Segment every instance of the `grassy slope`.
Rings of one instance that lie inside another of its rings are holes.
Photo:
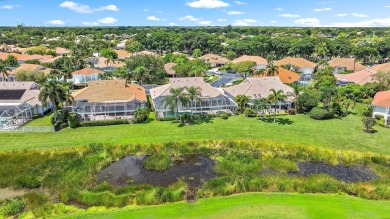
[[[206,199],[202,199],[195,203],[189,204],[185,202],[176,203],[157,206],[137,207],[132,209],[94,213],[82,213],[74,215],[68,215],[65,218],[121,218],[219,218],[223,219],[228,218],[384,218],[390,216],[390,202],[380,201],[371,201],[344,195],[306,194],[266,193],[250,193],[223,197],[219,197]]]
[[[153,121],[147,124],[127,125],[100,127],[79,128],[74,130],[70,129],[65,129],[58,133],[0,133],[0,150],[62,147],[87,145],[91,143],[110,143],[115,144],[138,143],[158,143],[172,141],[195,140],[222,139],[238,139],[247,138],[272,140],[297,144],[343,149],[352,149],[362,151],[369,151],[390,154],[390,148],[388,144],[390,129],[375,127],[379,131],[374,134],[367,134],[362,132],[362,124],[360,116],[351,115],[342,120],[336,119],[325,121],[315,121],[304,115],[298,115],[294,116],[280,117],[277,119],[282,123],[276,124],[262,122],[253,118],[246,118],[243,116],[237,116],[231,117],[227,120],[222,120],[218,118],[199,124],[189,125],[182,127],[178,124],[173,122],[163,122]]]
[[[26,126],[52,126],[51,121],[51,117],[53,116],[49,115],[39,119],[36,119],[27,123]]]

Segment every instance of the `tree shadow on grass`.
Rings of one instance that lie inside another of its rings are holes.
[[[295,122],[287,118],[276,118],[276,124],[281,125],[291,125],[295,123]],[[267,123],[273,123],[273,117],[272,118],[268,118],[264,121]]]

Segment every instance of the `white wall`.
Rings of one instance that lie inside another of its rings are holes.
[[[255,68],[257,70],[262,69],[266,69],[267,67],[267,65],[256,65]]]
[[[373,116],[378,115],[383,115],[385,119],[385,122],[388,122],[390,117],[390,105],[388,108],[384,107],[374,106],[373,112]]]
[[[335,67],[334,70],[333,74],[334,72],[334,74],[338,74],[346,71],[346,67]]]
[[[314,72],[314,68],[306,67],[302,67],[304,68],[300,68],[300,72],[306,74],[313,74]]]

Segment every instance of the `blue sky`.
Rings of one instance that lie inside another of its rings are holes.
[[[148,0],[74,0],[70,1],[56,0],[0,0],[0,26],[14,26],[21,23],[37,26],[143,26],[147,25],[154,26],[167,26],[171,25],[186,26],[219,25],[252,26],[341,26],[345,27],[364,26],[383,26],[390,27],[390,0],[384,0],[266,0]]]

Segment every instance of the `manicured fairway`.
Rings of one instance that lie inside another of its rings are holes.
[[[279,117],[277,124],[262,122],[254,118],[247,118],[243,116],[234,116],[226,120],[218,118],[198,124],[182,126],[178,123],[153,121],[146,124],[110,126],[102,127],[92,127],[73,129],[67,129],[63,130],[58,133],[0,133],[0,150],[43,148],[78,146],[87,145],[91,143],[105,143],[116,144],[139,143],[158,143],[172,141],[203,140],[218,139],[263,139],[296,144],[342,149],[351,149],[361,151],[371,151],[386,154],[390,154],[390,129],[386,129],[381,127],[376,127],[378,132],[373,134],[367,134],[362,132],[362,126],[361,117],[357,115],[351,115],[341,120],[337,119],[325,121],[315,121],[304,115]]]
[[[91,218],[116,218],[120,219],[131,218],[211,218],[221,219],[236,218],[332,218],[336,218],[340,219],[345,218],[387,218],[390,214],[390,202],[382,201],[372,201],[344,195],[310,194],[261,193],[252,193],[223,197],[219,197],[199,200],[198,202],[189,204],[187,202],[183,202],[157,206],[137,207],[130,208],[114,211],[110,211],[95,213],[82,213],[73,215],[69,215],[63,218],[80,218],[84,219]]]

